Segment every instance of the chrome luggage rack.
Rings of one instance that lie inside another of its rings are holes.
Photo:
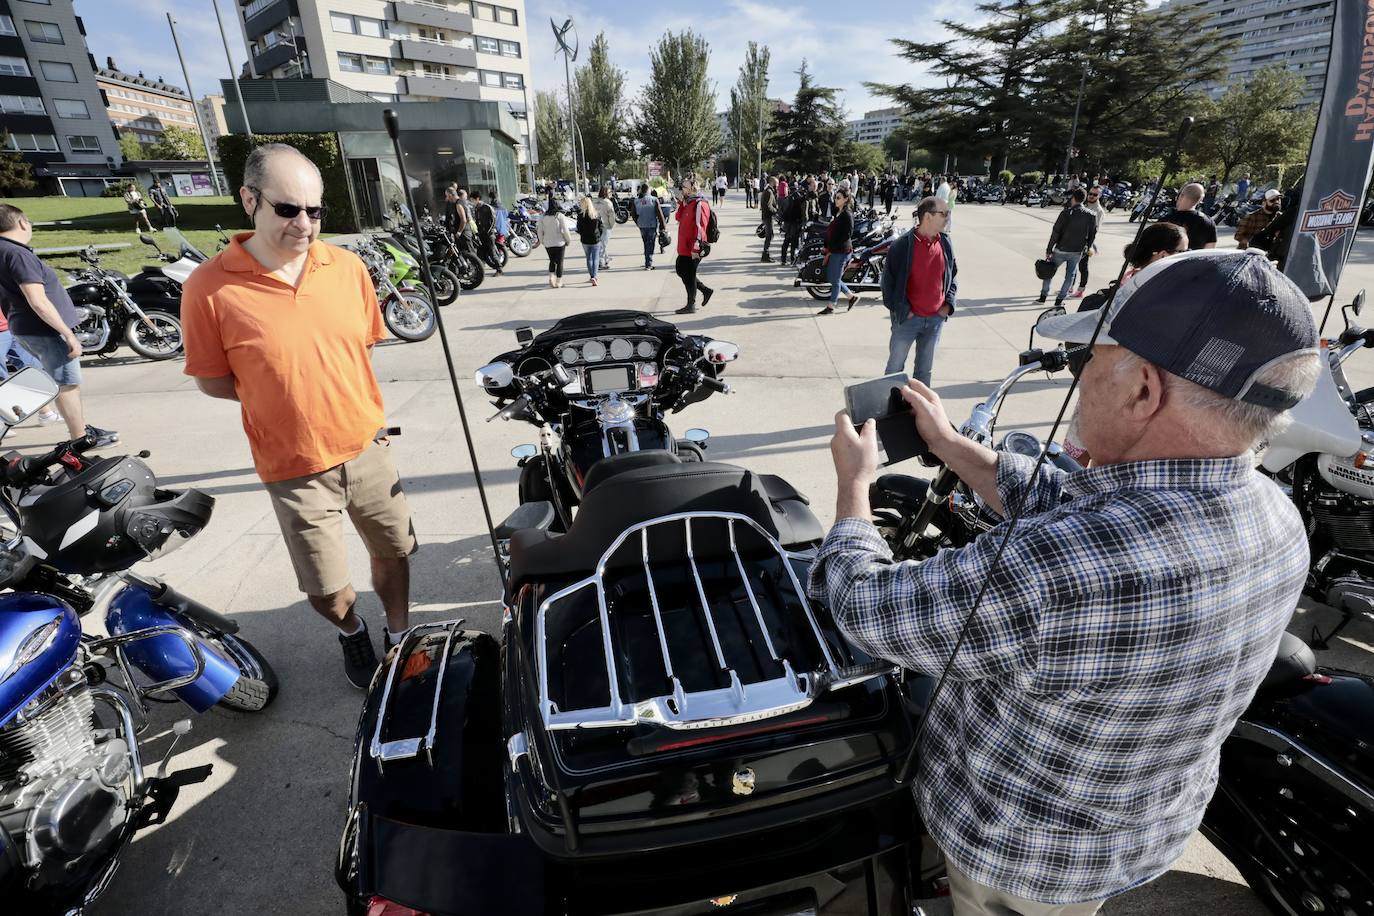
[[[460,618],[451,621],[414,625],[403,634],[397,649],[397,657],[388,672],[369,749],[370,756],[379,761],[379,768],[384,762],[414,758],[424,751],[429,764],[433,766],[433,754],[438,732],[438,715],[443,696],[443,684],[453,640],[464,620]],[[388,721],[389,706],[398,671],[422,634],[429,629],[446,631],[441,652],[427,733],[420,736],[382,741],[382,733]]]
[[[539,605],[536,616],[535,650],[537,655],[539,707],[544,727],[549,730],[656,725],[676,729],[698,729],[737,725],[782,715],[808,707],[819,695],[894,672],[892,664],[881,662],[845,667],[840,664],[825,639],[805,591],[791,563],[808,557],[788,551],[758,523],[744,514],[721,512],[677,512],[628,527],[601,556],[594,574],[551,595]],[[686,557],[716,664],[730,685],[708,690],[686,691],[674,670],[672,654],[654,581],[649,548],[650,529],[678,524],[684,526]],[[623,697],[606,594],[607,565],[619,548],[636,535],[640,541],[640,553],[660,655],[672,692],[629,703]],[[745,683],[725,657],[695,555],[692,525],[694,520],[724,521],[728,529],[729,552],[722,555],[727,567],[732,556],[768,655],[784,671],[780,677]],[[595,589],[610,701],[604,706],[564,710],[551,698],[547,628],[549,611],[586,589]],[[797,672],[789,659],[780,656],[755,594],[735,537],[737,524],[752,529],[779,558],[818,647],[822,665],[818,670]]]

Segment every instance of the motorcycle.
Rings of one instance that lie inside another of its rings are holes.
[[[6,456],[0,475],[0,506],[10,526],[0,545],[0,578],[9,592],[0,596],[0,896],[11,911],[39,916],[81,914],[107,886],[126,843],[142,827],[165,820],[181,786],[204,779],[209,770],[166,774],[176,742],[190,730],[189,719],[172,727],[173,739],[155,775],[146,770],[138,739],[148,724],[147,701],[180,701],[198,713],[217,705],[242,711],[260,711],[274,699],[278,684],[269,664],[228,619],[161,582],[128,572],[137,561],[164,555],[203,529],[210,516],[214,499],[197,490],[177,492],[159,488],[151,470],[138,457],[87,458],[92,442],[85,436],[37,457]],[[0,385],[0,436],[55,398],[58,386],[38,369],[24,369]],[[101,613],[108,637],[83,634],[82,617]]]
[[[99,255],[94,246],[88,246],[79,257],[88,266],[71,272],[74,283],[66,288],[78,315],[78,324],[72,329],[84,353],[105,357],[114,352],[122,341],[141,357],[152,360],[165,360],[179,355],[183,348],[183,334],[180,318],[180,284],[171,287],[169,279],[142,274],[131,279],[119,272],[101,268]]]
[[[633,208],[633,200],[616,195],[613,198],[613,205],[615,216],[616,224],[624,224],[634,217]]]
[[[1141,195],[1128,218],[1129,223],[1143,218],[1148,221],[1156,221],[1162,219],[1174,210],[1177,193],[1176,189],[1166,188],[1159,192],[1158,199],[1147,215],[1144,211],[1151,200],[1151,192],[1147,191]]]
[[[175,299],[179,306],[182,286],[195,268],[209,259],[206,255],[194,246],[175,228],[163,229],[163,237],[177,243],[178,251],[175,255],[164,252],[155,239],[145,233],[139,233],[140,242],[153,248],[156,252],[155,257],[161,262],[160,266],[143,266],[140,276],[159,289],[167,299]],[[138,292],[133,292],[135,299],[139,299]],[[131,284],[138,278],[131,278]]]
[[[431,273],[436,289],[430,291],[425,285],[418,259],[419,254],[413,236],[399,228],[388,234],[374,234],[371,239],[388,260],[391,281],[395,286],[411,285],[426,293],[433,302],[440,306],[448,305],[457,300],[461,283],[459,277],[444,263],[435,261],[431,250]]]
[[[381,247],[371,240],[365,240],[354,244],[353,249],[363,262],[373,282],[385,324],[394,337],[410,342],[422,341],[433,335],[438,326],[435,308],[422,287],[405,281],[398,284],[392,278],[392,264]]]
[[[881,291],[881,278],[885,260],[895,236],[890,234],[880,241],[865,248],[856,249],[844,269],[843,282],[853,293]],[[815,300],[829,300],[831,285],[827,280],[824,254],[810,258],[802,265],[794,282],[794,288],[804,288]]]
[[[1374,877],[1369,869],[1370,827],[1374,822],[1374,677],[1317,666],[1310,646],[1286,632],[1268,675],[1222,747],[1218,787],[1203,817],[1201,831],[1236,867],[1273,913],[1369,913],[1374,896]],[[941,466],[932,481],[892,474],[882,476],[869,488],[875,523],[897,559],[925,560],[946,547],[960,548],[1001,521],[947,467]],[[984,401],[975,406],[959,433],[974,441],[990,445],[1004,398],[1018,380],[1034,372],[1066,369],[1071,352],[1061,347],[1050,351],[1031,349],[1021,355],[1021,365]],[[1290,454],[1299,451],[1298,441],[1337,436],[1335,418],[1344,411],[1333,379],[1327,379],[1305,403],[1316,401],[1292,424],[1300,429],[1278,445]],[[1071,473],[1078,465],[1060,450],[1022,429],[1005,434],[996,449],[1039,458]],[[1374,332],[1351,332],[1346,347],[1368,347]]]
[[[470,291],[480,286],[484,279],[485,273],[482,260],[478,257],[470,237],[461,233],[456,236],[448,232],[443,223],[433,218],[426,209],[421,221],[424,242],[433,269],[436,265],[443,267],[457,277],[461,290]],[[414,257],[418,257],[418,249],[411,224],[404,224],[397,239],[403,240],[407,251]]]
[[[566,530],[599,461],[612,456],[658,449],[688,460],[703,461],[708,433],[689,429],[686,439],[675,439],[663,417],[730,388],[720,379],[726,364],[739,356],[735,345],[700,336],[681,334],[674,325],[640,312],[607,310],[584,313],[560,320],[536,337],[528,327],[517,332],[521,348],[501,354],[477,371],[474,381],[493,397],[498,411],[491,419],[522,420],[540,428],[539,446],[523,445],[511,453],[520,460],[520,507],[539,506],[541,520],[557,531]]]

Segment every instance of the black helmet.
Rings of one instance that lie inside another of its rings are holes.
[[[23,535],[38,547],[39,560],[65,573],[92,574],[125,570],[141,560],[163,556],[195,535],[208,523],[215,499],[199,490],[173,491],[158,488],[153,472],[142,460],[126,457],[95,459],[81,472],[67,475],[56,484],[31,488],[24,494],[19,506]]]

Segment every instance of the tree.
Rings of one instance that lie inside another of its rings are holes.
[[[744,161],[741,165],[743,171],[752,172],[757,166],[759,155],[768,134],[772,111],[767,99],[770,52],[766,46],[760,49],[756,42],[750,41],[734,88],[731,93],[731,106],[728,119],[732,133],[738,131],[738,143]]]
[[[539,159],[538,170],[544,178],[555,178],[572,175],[568,126],[565,110],[561,103],[557,92],[536,90],[534,104],[534,121]]]
[[[138,139],[136,135],[130,132],[120,133],[118,140],[122,156],[125,160],[143,160],[148,158],[145,153],[144,146]]]
[[[197,132],[186,128],[168,126],[159,140],[147,145],[145,152],[147,158],[155,160],[201,160],[206,158],[206,151],[201,138]]]
[[[843,170],[852,170],[862,175],[886,172],[887,160],[880,145],[846,141],[837,156],[835,164]]]
[[[815,85],[804,58],[798,71],[799,85],[792,107],[787,111],[774,113],[772,120],[773,129],[768,139],[768,154],[782,170],[803,172],[817,172],[835,165],[838,154],[843,152],[847,141],[847,127],[836,100],[837,89]]]
[[[624,97],[625,72],[611,64],[608,42],[603,31],[597,34],[590,47],[587,63],[574,73],[575,122],[585,147],[585,158],[597,169],[629,153],[626,137],[626,115]]]
[[[714,91],[707,78],[710,52],[706,41],[688,30],[678,35],[667,31],[650,54],[651,71],[649,79],[641,94],[638,113],[634,123],[634,134],[650,158],[674,162],[674,172],[680,176],[684,163],[694,168],[720,148],[720,134],[715,113]]]
[[[0,193],[10,195],[17,191],[32,189],[35,185],[32,166],[20,154],[10,148],[11,139],[8,131],[0,128],[0,148],[5,151],[0,153]]]
[[[1241,165],[1256,169],[1271,164],[1286,164],[1304,160],[1314,127],[1314,115],[1311,111],[1295,112],[1304,91],[1304,80],[1278,64],[1256,71],[1248,81],[1232,80],[1221,97],[1206,107],[1197,128],[1193,157],[1220,166],[1222,185]]]
[[[866,84],[869,89],[890,98],[910,112],[924,113],[914,123],[913,144],[972,158],[992,155],[995,169],[1005,168],[1008,157],[1024,149],[1037,116],[1027,103],[1034,86],[1035,67],[1044,50],[1047,31],[1061,17],[1064,3],[1039,0],[986,0],[977,5],[979,25],[944,19],[942,25],[952,38],[931,43],[892,38],[900,56],[924,72],[945,82],[943,87],[919,87],[912,85]]]

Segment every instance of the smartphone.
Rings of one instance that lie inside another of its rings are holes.
[[[870,419],[875,421],[879,447],[885,456],[884,465],[890,465],[913,457],[917,458],[929,455],[929,449],[916,428],[911,407],[900,394],[910,378],[905,373],[895,373],[845,387],[846,410],[857,430]]]

